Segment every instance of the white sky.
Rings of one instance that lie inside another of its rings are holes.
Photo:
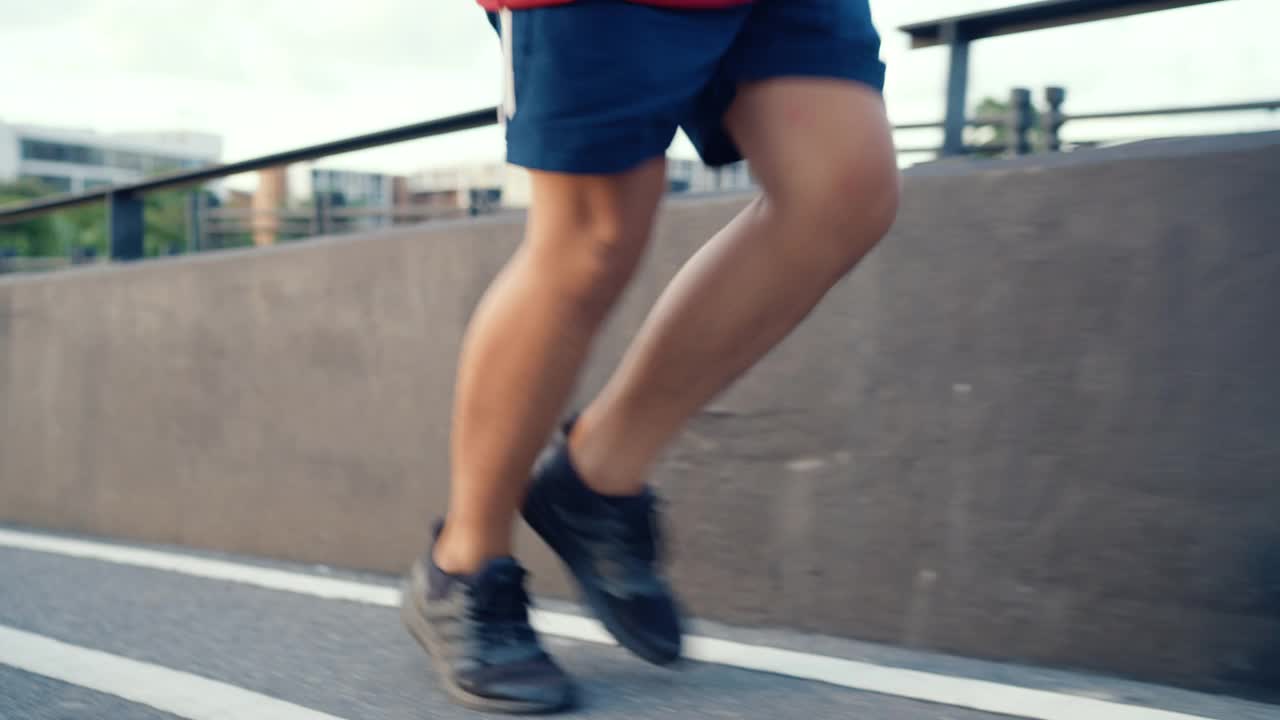
[[[93,128],[101,131],[187,129],[215,132],[225,137],[225,159],[232,160],[497,104],[501,63],[496,38],[473,0],[67,0],[0,0],[0,117],[6,121]],[[972,97],[1005,96],[1015,83],[1034,88],[1056,83],[1067,86],[1069,111],[1242,101],[1280,97],[1280,48],[1274,37],[1280,25],[1280,0],[1227,0],[1217,3],[1113,21],[983,41],[975,45],[972,61]],[[895,122],[940,119],[946,54],[940,49],[910,51],[896,27],[907,22],[1013,4],[1019,0],[872,0],[890,69],[887,99]],[[501,143],[495,128],[330,159],[325,165],[398,172],[501,157]],[[1109,138],[1146,133],[1280,129],[1280,113],[1243,116],[1184,119],[1138,125],[1131,122],[1069,126],[1075,138]],[[902,145],[936,144],[936,137],[925,133],[900,136]]]

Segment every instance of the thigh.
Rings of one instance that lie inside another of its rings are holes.
[[[508,160],[534,170],[582,174],[608,174],[621,172],[664,154],[686,109],[710,82],[749,14],[746,8],[718,11],[680,11],[656,8],[618,0],[583,0],[573,4],[513,12],[511,44],[516,109],[507,126]]]
[[[699,99],[696,111],[683,125],[708,163],[719,165],[741,160],[746,149],[739,147],[738,133],[728,132],[726,115],[738,102],[744,88],[782,79],[820,79],[860,87],[860,91],[846,90],[833,93],[840,105],[849,106],[855,96],[878,95],[883,89],[886,68],[880,57],[880,37],[871,18],[868,0],[760,0],[751,7],[751,11],[717,75]],[[799,99],[826,102],[830,93],[784,90],[781,94],[789,99],[796,94],[813,96]],[[862,114],[862,110],[845,108],[839,112]],[[759,101],[750,99],[744,103],[755,106]]]
[[[752,173],[771,197],[802,204],[831,197],[867,198],[879,193],[883,185],[898,183],[896,152],[882,97],[874,88],[848,79],[813,77],[777,77],[743,84],[725,118],[726,130],[751,164]]]

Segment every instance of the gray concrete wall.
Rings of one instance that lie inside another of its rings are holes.
[[[784,346],[692,423],[658,473],[671,507],[676,580],[693,612],[729,622],[789,627],[986,657],[1091,669],[1207,689],[1264,692],[1280,690],[1280,158],[1280,136],[1239,141],[922,170],[909,176],[902,219],[891,237]],[[428,521],[445,503],[447,420],[456,350],[469,312],[518,239],[520,216],[274,249],[0,281],[0,521],[396,572],[422,547]],[[599,385],[661,285],[696,245],[743,206],[744,197],[669,203],[649,262],[593,362],[583,393]],[[521,542],[543,592],[563,593],[563,575],[527,535]]]

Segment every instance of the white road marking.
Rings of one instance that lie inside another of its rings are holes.
[[[350,601],[365,604],[394,607],[399,605],[399,590],[367,583],[323,577],[171,552],[0,529],[0,546],[103,561],[118,564],[173,572],[202,578],[220,580],[329,599]]]
[[[190,720],[342,720],[334,716],[203,677],[78,646],[0,625],[0,664],[118,697]]]
[[[906,669],[699,636],[687,636],[686,655],[687,659],[825,683],[850,689],[1036,720],[1212,720],[1201,716],[1140,707],[1081,696]],[[399,591],[386,586],[280,570],[165,551],[0,529],[0,546],[76,557],[165,571],[324,598],[387,607],[399,606]],[[598,621],[566,613],[535,611],[532,622],[541,633],[592,643],[615,644]]]

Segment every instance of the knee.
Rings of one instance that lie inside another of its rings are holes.
[[[803,183],[775,199],[778,210],[786,215],[786,226],[802,226],[806,231],[791,236],[805,239],[803,247],[795,247],[795,255],[808,265],[818,266],[806,270],[828,270],[837,279],[849,271],[888,234],[897,217],[901,193],[901,178],[895,160],[867,163],[865,157],[829,162],[826,169],[810,173]]]
[[[588,322],[599,323],[608,314],[629,282],[642,256],[648,233],[640,228],[629,227],[621,216],[606,211],[579,215],[570,223],[558,223],[556,229],[545,228],[546,232],[555,233],[554,241],[541,242],[532,237],[528,248],[536,266],[535,279],[553,289],[556,299],[570,312]]]
[[[863,242],[868,250],[886,236],[896,220],[901,199],[901,175],[895,163],[878,167],[846,167],[831,185],[831,194],[823,198],[824,210],[820,215],[834,232],[856,247]]]

